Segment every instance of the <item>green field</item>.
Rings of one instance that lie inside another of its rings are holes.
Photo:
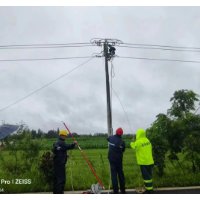
[[[66,184],[65,189],[66,191],[75,190],[85,190],[90,189],[91,185],[98,182],[92,172],[79,150],[73,150],[72,152],[73,156],[69,160],[66,166]],[[169,162],[168,166],[165,170],[165,176],[161,178],[157,177],[156,168],[153,172],[153,176],[154,188],[161,187],[195,186],[200,184],[200,175],[191,174],[187,173],[185,175],[181,169],[177,166],[176,170]],[[18,185],[14,184],[6,185],[0,185],[1,188],[4,188],[5,192],[10,193],[33,192],[44,192],[51,191],[48,186],[41,182],[37,172],[38,171],[33,168],[31,172],[27,172],[27,173],[19,176],[4,174],[4,172],[0,171],[1,175],[1,179],[9,180],[16,179],[31,179],[32,182],[31,185]],[[86,156],[95,170],[98,176],[104,185],[105,188],[108,189],[110,176],[109,169],[109,165],[107,157],[108,150],[102,149],[95,149],[93,150],[85,150],[84,152]],[[141,186],[143,186],[142,178],[140,172],[139,166],[136,164],[136,160],[135,155],[131,149],[127,149],[124,155],[124,171],[126,183],[126,188],[131,189]],[[9,159],[8,151],[7,153],[6,151],[2,153]]]
[[[76,138],[80,147],[83,149],[97,149],[95,148],[102,149],[107,149],[108,147],[108,143],[106,139],[108,138],[104,137],[79,137],[77,138]],[[52,149],[52,144],[58,139],[54,138],[56,139],[46,139],[45,149],[47,150]],[[127,136],[126,138],[126,135],[123,139],[125,143],[126,148],[130,148],[130,143],[132,138]],[[69,137],[66,139],[66,143],[73,143],[73,141],[71,137]]]
[[[73,154],[68,161],[66,167],[66,182],[65,189],[66,191],[75,190],[85,190],[90,189],[91,185],[98,182],[88,165],[84,159],[80,151],[76,148],[77,149],[67,152]],[[179,154],[181,169],[178,163],[171,164],[167,159],[166,162],[165,175],[161,178],[157,176],[157,170],[154,166],[153,171],[153,180],[154,188],[161,187],[168,187],[189,186],[200,185],[200,174],[188,173],[189,163],[183,161],[183,155]],[[109,171],[109,163],[107,158],[108,150],[107,148],[101,149],[97,149],[98,145],[107,145],[106,138],[76,138],[83,151],[86,156],[93,167],[104,186],[107,190],[109,187],[110,174]],[[6,185],[0,185],[1,189],[3,186],[5,193],[11,193],[44,192],[51,191],[48,186],[41,178],[37,170],[36,165],[32,165],[31,171],[24,173],[26,174],[17,175],[10,173],[6,173],[2,171],[1,162],[0,163],[0,169],[1,179],[11,180],[15,178],[16,179],[31,179],[32,183],[29,185],[18,185],[14,184]],[[136,162],[135,152],[131,149],[127,148],[124,154],[123,165],[124,175],[125,173],[126,188],[135,188],[143,185],[140,169]],[[46,145],[45,149],[49,146],[51,150],[52,143],[56,141],[56,139],[46,139]],[[7,161],[12,158],[8,151],[2,151],[1,153]],[[95,148],[89,150],[88,146],[84,147],[87,143],[90,146],[95,144]],[[47,150],[39,151],[41,156]],[[67,139],[67,143],[73,142],[69,139]],[[127,139],[127,145],[130,140],[131,139]],[[112,183],[111,186],[112,189]]]

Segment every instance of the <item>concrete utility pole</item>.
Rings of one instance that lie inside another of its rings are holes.
[[[108,132],[108,136],[109,136],[113,135],[112,126],[112,120],[111,109],[110,94],[110,88],[109,79],[108,64],[108,53],[107,40],[105,40],[104,44],[104,48],[105,64],[105,69],[106,79],[106,83],[107,99],[107,118]]]
[[[94,38],[89,41],[93,44],[95,44],[98,46],[102,46],[103,43],[103,45],[104,51],[103,49],[103,54],[101,54],[102,52],[101,53],[96,55],[96,57],[105,57],[105,67],[106,83],[107,101],[107,120],[108,132],[108,136],[109,136],[113,135],[112,118],[111,108],[110,95],[110,87],[109,78],[108,65],[108,61],[111,61],[115,56],[115,50],[114,46],[122,44],[123,42],[117,39],[108,39]],[[108,50],[108,45],[109,47],[109,53]]]

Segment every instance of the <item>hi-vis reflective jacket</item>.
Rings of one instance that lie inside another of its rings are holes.
[[[132,148],[136,151],[136,155],[137,163],[140,165],[150,165],[154,164],[152,153],[152,146],[150,142],[146,137],[146,134],[144,130],[143,129],[139,129],[137,132],[136,137],[136,141],[130,143],[131,148]]]

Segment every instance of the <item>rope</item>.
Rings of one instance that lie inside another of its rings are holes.
[[[112,82],[112,78],[115,77],[113,62],[113,58],[111,58],[111,74],[110,72],[111,79],[110,77],[111,81],[111,82],[109,82],[110,84],[111,96],[110,100],[111,98],[111,117],[112,115],[112,93],[114,92],[116,95],[121,104],[122,108],[123,109],[128,121],[129,126],[131,131],[131,133],[133,133],[132,130],[129,120],[129,119],[123,107],[122,103],[119,98],[115,91],[114,90],[112,86]],[[140,188],[140,175],[139,178],[139,187],[136,189],[138,189],[138,193],[143,193],[144,191],[144,189],[142,188]],[[110,169],[110,174],[109,189],[108,194],[109,194],[111,182],[111,166]],[[113,135],[113,127],[111,127],[111,132]],[[103,59],[103,64],[105,64],[104,61]]]
[[[131,131],[131,133],[133,133],[132,130],[129,120],[129,119],[123,107],[123,105],[118,96],[114,90],[112,86],[112,78],[115,76],[113,62],[112,64],[113,59],[112,57],[111,62],[111,90],[115,93],[118,98],[119,102],[120,101],[122,108],[123,109],[125,114],[127,118],[128,123]],[[136,188],[136,192],[139,193],[144,193],[145,189],[144,187],[141,187],[140,178],[140,173],[139,175],[139,186],[140,187]],[[112,91],[111,93],[111,103],[112,101]],[[111,112],[112,110],[112,102],[111,104]]]
[[[113,63],[113,57],[111,60],[111,82],[108,83],[110,83],[111,97],[111,115],[112,113],[112,93],[113,91],[116,95],[121,104],[122,108],[123,109],[128,121],[129,126],[132,133],[132,131],[131,126],[127,115],[123,107],[122,103],[119,98],[115,91],[114,90],[112,86],[112,78],[115,77],[114,68],[112,61]],[[110,178],[109,189],[110,191],[111,176],[111,168],[110,170]],[[111,126],[112,130],[113,130],[113,129]],[[140,186],[140,181],[139,184]],[[112,133],[113,135],[113,132]]]

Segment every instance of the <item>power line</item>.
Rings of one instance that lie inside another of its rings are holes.
[[[41,61],[54,60],[58,60],[73,59],[89,58],[92,58],[92,56],[86,56],[82,57],[71,57],[55,58],[46,58],[36,59],[38,58],[34,59],[20,59],[4,60],[0,60],[0,62],[10,62],[25,61]],[[180,60],[164,59],[158,59],[137,57],[129,57],[117,56],[114,58],[126,58],[133,59],[148,60],[163,61],[179,62],[195,63],[200,63],[200,61],[196,61]]]
[[[44,46],[65,46],[65,47],[69,45],[73,45],[72,48],[75,45],[83,45],[94,46],[94,44],[88,43],[55,43],[57,44],[53,43],[55,44],[35,44],[19,45],[0,45],[0,48],[3,48],[8,49],[10,47],[29,47],[33,48],[33,47],[37,48],[39,47],[44,48],[48,48]],[[198,47],[183,47],[166,45],[162,45],[146,44],[140,44],[126,43],[122,43],[123,45],[140,46],[148,46],[159,47],[170,48],[187,49],[196,49],[200,50],[200,48]],[[120,47],[122,46],[117,46]],[[44,47],[41,47],[42,46]]]
[[[0,48],[9,47],[26,47],[33,46],[31,47],[38,46],[55,46],[53,45],[57,46],[64,45],[64,46],[69,45],[81,45],[90,44],[91,46],[91,43],[62,43],[58,44],[34,44],[20,45],[1,45]]]
[[[128,57],[116,56],[116,58],[126,58],[135,59],[144,60],[148,60],[163,61],[167,61],[176,62],[180,62],[195,63],[200,63],[200,61],[193,61],[181,60],[177,60],[163,59],[155,59],[149,58],[135,57]]]
[[[6,62],[21,61],[37,61],[42,60],[40,61],[51,60],[60,60],[71,59],[86,58],[93,58],[90,56],[87,56],[83,57],[70,57],[56,58],[46,58],[42,59],[44,58],[40,59],[19,59],[5,60],[0,60],[0,62]]]
[[[64,45],[62,46],[40,46],[36,47],[38,46],[28,47],[30,46],[26,47],[0,47],[0,49],[4,50],[7,49],[39,49],[43,48],[47,49],[48,48],[60,48],[75,47],[90,47],[95,45],[84,45],[72,46],[68,46]]]
[[[196,113],[200,108],[200,107],[194,112],[195,115]]]
[[[183,47],[173,46],[159,45],[145,44],[136,44],[126,43],[122,43],[126,45],[141,46],[152,46],[159,47],[172,48],[187,49],[199,49],[200,51],[200,48],[198,47]]]
[[[94,58],[93,56],[92,58],[91,58],[78,66],[75,68],[64,74],[56,79],[45,85],[39,89],[26,96],[19,100],[0,110],[0,112],[6,109],[19,102],[27,98],[32,95],[41,90],[49,85],[65,76],[75,70],[80,67]]]
[[[160,50],[174,51],[178,51],[191,52],[200,52],[200,49],[199,51],[197,50],[193,50],[187,49],[189,50],[185,49],[174,49],[164,48],[160,48],[156,47],[158,48],[152,47],[140,47],[134,46],[136,47],[130,46],[117,46],[120,47],[132,48],[137,49],[149,49],[153,50],[151,49]]]
[[[85,47],[94,47],[94,45],[90,45],[92,44],[88,45],[81,45],[71,46],[67,45],[57,46],[58,45],[52,46],[31,46],[25,47],[27,46],[17,47],[1,47],[0,45],[0,49],[3,50],[8,50],[12,49],[16,50],[27,49],[42,49],[59,48],[68,48]],[[200,52],[200,50],[183,49],[177,49],[161,48],[149,47],[141,46],[143,47],[137,46],[117,46],[120,47],[124,47],[129,48],[140,49],[161,50],[174,51],[191,52]]]

